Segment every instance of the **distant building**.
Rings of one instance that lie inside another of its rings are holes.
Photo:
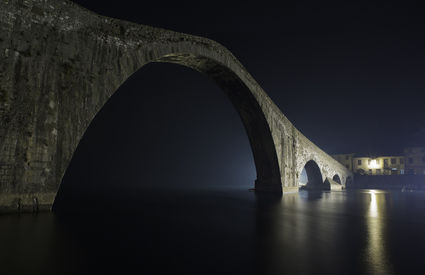
[[[357,157],[353,158],[353,173],[372,175],[395,175],[404,174],[405,170],[405,165],[404,156],[381,156],[373,158],[367,157]]]
[[[357,156],[354,154],[338,154],[336,155],[332,155],[335,159],[345,166],[348,169],[354,173],[365,175],[399,175],[405,173],[405,156],[381,156],[377,157]]]
[[[425,174],[425,147],[409,147],[404,149],[404,154],[406,163],[405,165],[406,173],[409,174]]]
[[[355,154],[353,153],[349,154],[338,154],[332,155],[332,157],[342,164],[348,169],[353,172],[353,159]]]

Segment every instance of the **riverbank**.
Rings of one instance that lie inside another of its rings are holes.
[[[397,190],[421,190],[425,191],[425,175],[385,175],[379,176],[359,175],[355,175],[353,183],[347,185],[347,189],[374,189]]]

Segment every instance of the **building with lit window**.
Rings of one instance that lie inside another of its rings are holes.
[[[332,155],[334,158],[354,173],[365,175],[399,175],[405,173],[405,156],[383,156],[375,157],[361,156],[357,156],[354,154],[338,154],[336,155]]]
[[[367,157],[357,157],[353,158],[353,172],[355,173],[369,175],[397,175],[404,174],[405,170],[405,165],[404,156],[381,156],[373,158]]]
[[[408,174],[417,174],[417,175],[421,174],[425,174],[425,147],[409,147],[404,149],[405,160],[406,162],[405,167],[407,175]]]

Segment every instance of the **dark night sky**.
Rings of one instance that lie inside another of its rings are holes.
[[[298,129],[328,153],[347,153],[352,152],[386,154],[400,153],[406,145],[423,144],[425,139],[425,24],[424,7],[414,2],[400,1],[396,3],[355,2],[291,1],[286,4],[277,1],[273,4],[262,1],[227,2],[147,1],[122,0],[118,1],[100,1],[73,0],[83,6],[102,15],[210,38],[226,46],[234,54]],[[189,69],[174,65],[152,64],[144,68],[131,78],[108,103],[83,139],[81,148],[92,148],[94,143],[100,144],[97,153],[89,151],[80,156],[96,155],[95,163],[106,156],[98,156],[106,147],[114,160],[126,157],[123,152],[128,153],[136,171],[141,163],[150,163],[158,175],[170,174],[157,167],[178,164],[173,172],[195,170],[194,166],[200,163],[208,164],[210,171],[198,170],[198,174],[212,173],[215,165],[229,180],[230,171],[245,171],[248,181],[256,176],[247,138],[237,114],[220,90],[207,78]],[[114,134],[114,127],[126,134]],[[183,162],[182,154],[187,156]]]
[[[231,50],[288,117],[304,134],[329,153],[360,152],[397,153],[406,145],[420,142],[419,132],[425,128],[425,114],[423,102],[425,87],[425,26],[424,7],[414,2],[400,1],[396,4],[369,1],[362,3],[357,1],[352,5],[343,0],[335,3],[319,1],[291,1],[286,4],[276,2],[272,4],[263,1],[227,2],[196,2],[176,1],[169,3],[161,1],[132,1],[83,1],[76,2],[98,13],[139,23],[207,37],[216,40]]]

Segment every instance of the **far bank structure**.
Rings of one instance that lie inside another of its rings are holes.
[[[408,147],[403,150],[403,155],[385,155],[381,156],[363,155],[353,153],[345,154],[337,154],[331,155],[339,162],[352,172],[361,175],[371,175],[375,176],[386,175],[425,175],[425,147]]]

